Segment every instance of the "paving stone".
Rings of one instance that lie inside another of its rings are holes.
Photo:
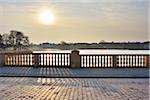
[[[28,78],[8,77],[0,77],[0,100],[149,100],[149,78],[121,78],[123,79],[117,78]]]

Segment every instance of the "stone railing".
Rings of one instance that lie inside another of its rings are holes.
[[[113,55],[107,54],[89,55],[85,54],[80,55],[79,52],[80,51],[74,50],[70,53],[34,53],[31,51],[10,52],[1,52],[0,55],[0,66],[24,66],[43,67],[62,67],[83,68],[95,67],[100,68],[106,68],[110,67],[111,68],[130,67],[136,67],[142,68],[140,67],[146,68],[144,67],[149,67],[149,55],[147,54],[117,54]]]

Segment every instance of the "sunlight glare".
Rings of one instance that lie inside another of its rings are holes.
[[[52,24],[53,23],[55,18],[53,13],[51,11],[47,10],[44,10],[40,12],[39,15],[39,19],[42,23],[43,24],[47,24],[45,25]]]

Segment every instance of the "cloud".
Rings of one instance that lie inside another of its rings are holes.
[[[66,35],[80,37],[75,40],[80,41],[98,41],[102,39],[113,41],[118,40],[147,40],[148,32],[148,0],[0,0],[0,30],[4,30],[1,32],[7,32],[6,30],[12,29],[17,29],[30,33],[30,35],[36,42],[44,40],[49,41],[48,37],[50,37],[55,41],[59,41],[60,38],[56,38],[59,36],[62,36],[61,39],[71,41],[72,39],[66,37]],[[36,18],[35,18],[38,11],[43,8],[47,8],[54,9],[54,13],[55,12],[57,17],[56,24],[47,27],[43,26],[37,22]],[[41,33],[43,34],[43,38],[40,37]]]

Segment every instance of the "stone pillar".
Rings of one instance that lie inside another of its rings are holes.
[[[81,66],[81,59],[79,53],[79,51],[78,50],[75,50],[71,51],[71,67],[74,68],[80,68]]]
[[[113,55],[113,60],[112,58],[113,66],[114,67],[118,67],[117,64],[117,59],[116,55]]]
[[[146,56],[145,57],[145,66],[149,68],[150,62],[150,56],[148,55]]]
[[[5,54],[4,53],[0,53],[0,67],[4,66],[5,64]]]
[[[147,65],[149,69],[150,65],[150,55],[148,55],[148,61],[147,59],[148,63]]]
[[[38,67],[39,65],[39,54],[38,53],[34,53],[34,67]]]

